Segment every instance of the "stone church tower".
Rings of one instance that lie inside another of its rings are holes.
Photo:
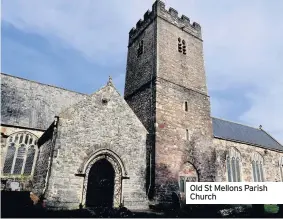
[[[175,9],[166,10],[163,2],[156,0],[152,7],[129,33],[127,69],[124,99],[117,91],[110,77],[106,86],[91,94],[84,94],[6,74],[1,74],[1,190],[15,190],[32,191],[34,195],[45,200],[46,207],[50,209],[72,209],[107,206],[117,208],[122,205],[131,210],[146,209],[150,206],[165,207],[174,201],[184,204],[185,198],[185,181],[250,182],[276,182],[283,181],[283,146],[264,130],[221,119],[210,117],[210,100],[207,92],[203,53],[203,43],[200,25],[183,15],[179,17]]]
[[[212,162],[212,123],[210,115],[210,101],[207,92],[203,55],[203,43],[200,25],[195,22],[191,24],[189,18],[183,15],[178,18],[178,13],[174,8],[165,9],[165,4],[161,1],[156,1],[152,7],[152,11],[147,11],[144,15],[144,19],[137,22],[136,28],[132,28],[129,34],[127,68],[125,90],[125,99],[149,132],[147,139],[147,190],[149,198],[154,201],[170,202],[173,192],[178,192],[180,185],[180,176],[183,170],[189,174],[194,172],[198,181],[213,181],[213,174],[203,159],[207,155]]]

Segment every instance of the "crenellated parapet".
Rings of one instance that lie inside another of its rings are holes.
[[[141,18],[136,24],[136,27],[134,27],[130,30],[129,35],[129,44],[131,44],[131,43],[145,28],[153,21],[156,16],[156,14],[152,11],[148,10],[144,15],[142,20]]]
[[[129,35],[130,42],[129,43],[139,35],[156,17],[159,17],[176,26],[200,39],[201,39],[201,26],[197,23],[195,22],[191,23],[189,18],[185,15],[181,15],[179,18],[178,11],[171,7],[167,10],[165,7],[165,3],[159,0],[156,0],[152,6],[152,11],[148,10],[144,15],[142,20],[141,18],[136,24],[136,27],[134,27],[130,30]]]

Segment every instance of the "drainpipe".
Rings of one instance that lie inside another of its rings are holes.
[[[49,185],[49,181],[50,177],[52,164],[53,160],[55,144],[57,136],[57,130],[59,119],[59,117],[57,116],[55,116],[54,127],[53,135],[52,138],[51,151],[49,159],[47,173],[45,181],[45,185],[43,191],[43,197],[45,197],[47,189]]]

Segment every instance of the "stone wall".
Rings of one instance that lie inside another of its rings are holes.
[[[279,182],[283,180],[280,173],[279,161],[283,155],[283,152],[278,152],[257,147],[245,144],[214,138],[213,143],[216,150],[217,164],[216,162],[217,168],[216,181],[223,182],[228,181],[227,177],[226,158],[227,153],[230,147],[234,147],[240,152],[241,158],[241,175],[242,181],[249,182],[253,182],[252,161],[252,157],[255,152],[259,153],[263,157],[264,163],[264,181]]]
[[[156,189],[161,199],[168,199],[173,191],[178,191],[179,172],[184,163],[191,162],[195,165],[199,172],[199,181],[212,181],[210,169],[207,167],[207,161],[212,159],[207,155],[212,155],[212,126],[210,114],[210,108],[209,97],[189,89],[188,89],[158,78],[157,83],[156,106],[156,153],[155,157],[156,161]],[[193,157],[189,152],[192,146],[198,151],[194,151],[196,157]],[[186,100],[188,104],[188,111],[185,111],[184,106]],[[193,138],[194,140],[193,145],[188,144]],[[167,189],[164,185],[170,184]],[[203,152],[208,156],[204,158]]]
[[[122,191],[121,202],[130,209],[143,208],[147,205],[146,198],[145,184],[146,152],[146,130],[122,97],[120,96],[112,85],[103,88],[83,101],[71,107],[59,116],[58,133],[55,146],[55,150],[51,173],[46,195],[47,205],[51,208],[78,208],[80,204],[85,205],[86,186],[88,174],[87,170],[90,162],[97,158],[105,153],[106,158],[110,154],[116,158],[113,160],[120,160],[123,164],[124,170],[121,177],[126,177],[122,182]]]
[[[136,115],[146,128],[149,134],[147,137],[147,155],[146,162],[147,166],[146,171],[146,187],[147,191],[152,188],[154,173],[154,148],[155,138],[154,134],[155,112],[155,96],[156,60],[156,14],[148,11],[144,15],[144,20],[137,21],[136,27],[131,30],[129,34],[129,40],[127,62],[127,68],[125,86],[125,99]],[[143,42],[143,52],[141,55],[137,55],[139,43]]]
[[[184,87],[205,93],[207,93],[206,82],[206,77],[204,68],[203,49],[202,41],[200,36],[192,33],[200,33],[200,31],[192,27],[188,28],[191,32],[185,31],[182,27],[184,26],[179,20],[177,15],[173,15],[165,10],[161,8],[157,20],[157,64],[158,62],[157,76]],[[184,54],[178,50],[179,37],[183,48],[182,40],[185,40],[186,54]]]
[[[152,79],[155,75],[155,52],[153,48],[155,48],[155,36],[156,36],[155,32],[156,26],[155,22],[150,23],[146,29],[137,36],[129,45],[128,49],[127,66],[126,79],[125,86],[125,90],[124,95],[127,100],[127,97],[140,89],[143,89],[143,86],[147,86],[148,83],[152,81]],[[140,55],[138,55],[138,49],[140,41],[143,41],[143,53]]]
[[[55,137],[53,134],[54,130],[53,129],[53,125],[49,128],[50,134],[43,145],[40,145],[39,150],[36,166],[33,178],[33,190],[32,188],[33,193],[37,195],[39,197],[44,194],[48,182],[49,172],[50,165],[51,161],[54,144]]]
[[[79,93],[48,85],[1,73],[1,124],[5,124],[9,125],[27,127],[31,129],[39,129],[46,130],[52,122],[54,117],[65,108],[73,104],[82,99],[86,95]]]
[[[155,100],[156,102],[155,93],[155,82],[153,82],[153,87],[149,84],[141,90],[138,91],[133,95],[126,97],[126,101],[147,130],[149,134],[147,135],[146,146],[147,150],[146,161],[146,187],[147,191],[152,190],[153,181],[154,173],[154,164],[155,160],[154,156],[155,134],[154,136],[155,130],[154,124],[155,122]]]
[[[196,145],[211,154],[212,142],[212,124],[210,114],[210,103],[207,95],[206,80],[204,68],[203,53],[200,24],[195,23],[191,24],[189,18],[183,15],[180,18],[177,11],[173,8],[165,9],[165,4],[161,1],[155,1],[152,7],[152,11],[147,11],[144,15],[144,19],[137,22],[136,27],[131,30],[129,34],[129,42],[125,96],[126,100],[138,117],[143,122],[149,133],[153,134],[148,146],[148,155],[152,157],[151,166],[153,176],[151,176],[151,183],[155,188],[156,199],[170,199],[172,192],[178,190],[178,178],[180,169],[183,164],[189,161],[188,155],[186,149],[187,143],[186,136],[186,128],[191,136],[197,136],[197,140]],[[206,167],[206,162],[199,162],[200,180],[212,180],[212,174]],[[136,55],[137,46],[141,40],[144,40],[145,53],[138,57]],[[186,54],[178,50],[179,37],[181,41],[185,40]],[[188,104],[188,110],[186,113],[183,105],[186,100]]]

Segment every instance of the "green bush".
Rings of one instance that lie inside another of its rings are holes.
[[[279,209],[280,208],[276,205],[265,205],[264,208],[265,212],[269,214],[274,214],[278,213]]]

